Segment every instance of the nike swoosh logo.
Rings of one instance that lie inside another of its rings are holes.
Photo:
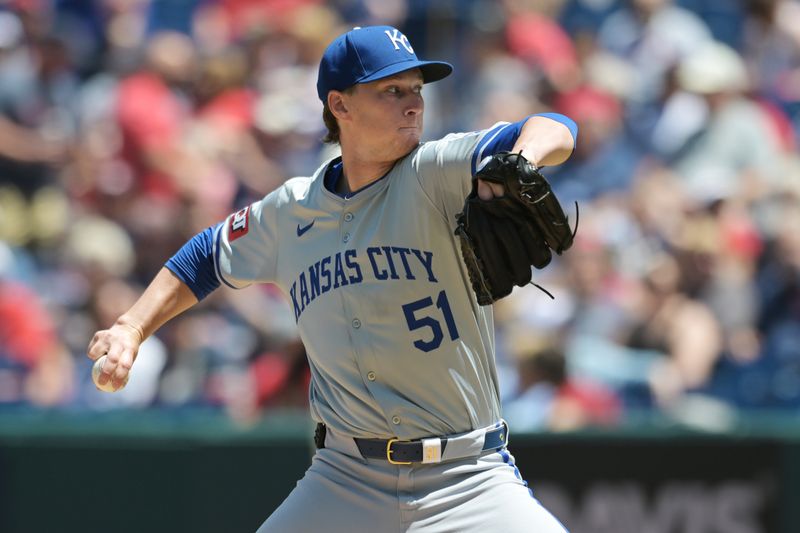
[[[297,226],[297,237],[301,237],[304,234],[309,230],[311,229],[315,222],[315,218],[312,222],[302,228],[299,223]]]

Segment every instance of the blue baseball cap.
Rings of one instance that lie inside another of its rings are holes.
[[[444,62],[419,60],[406,36],[397,29],[390,26],[369,26],[371,27],[356,28],[336,38],[326,49],[320,63],[317,85],[318,96],[325,103],[329,90],[343,90],[357,83],[364,83],[381,79],[414,68],[420,68],[425,83],[436,81],[448,76],[454,70],[451,64]]]

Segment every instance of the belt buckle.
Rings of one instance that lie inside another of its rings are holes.
[[[387,441],[386,452],[386,458],[389,463],[397,465],[409,465],[413,462],[409,462],[397,461],[393,460],[391,456],[393,452],[391,448],[394,442],[398,442],[401,440],[397,438],[391,438]]]

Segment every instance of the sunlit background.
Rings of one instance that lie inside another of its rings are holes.
[[[568,163],[545,171],[574,220],[577,200],[581,219],[575,247],[533,278],[555,296],[554,301],[533,287],[519,289],[496,306],[498,370],[505,416],[515,432],[562,433],[588,429],[621,430],[644,422],[714,433],[777,419],[781,428],[800,427],[800,162],[796,151],[800,119],[800,3],[793,0],[453,0],[430,2],[419,0],[11,0],[0,2],[0,414],[7,424],[45,414],[62,422],[118,413],[134,420],[177,421],[207,415],[247,431],[279,412],[307,422],[308,369],[290,308],[273,286],[218,290],[194,309],[168,324],[142,346],[127,388],[113,395],[95,391],[85,350],[94,330],[109,327],[185,240],[298,175],[308,175],[333,152],[319,142],[325,131],[315,87],[318,61],[329,40],[356,25],[391,24],[405,31],[420,57],[453,62],[455,75],[426,87],[425,138],[486,128],[501,120],[516,121],[532,113],[554,111],[571,116],[581,127],[576,150]]]

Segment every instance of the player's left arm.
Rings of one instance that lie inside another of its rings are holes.
[[[484,158],[500,151],[509,151],[515,153],[520,153],[537,167],[549,166],[561,164],[568,159],[574,150],[577,134],[577,126],[574,121],[563,115],[552,113],[545,113],[530,116],[526,120],[506,126],[505,131],[501,130],[495,138],[490,140],[483,146],[481,151]],[[478,195],[485,200],[495,196],[503,196],[503,185],[478,180]]]
[[[577,127],[574,122],[562,115],[548,114],[530,116],[520,130],[520,134],[510,151],[514,153],[521,152],[527,159],[538,167],[557,165],[562,163],[568,159],[574,150]]]
[[[574,121],[563,115],[555,113],[542,113],[529,116],[517,122],[501,122],[483,131],[451,134],[440,140],[423,144],[412,160],[420,186],[426,197],[449,222],[455,224],[455,217],[463,208],[464,200],[473,190],[473,175],[496,153],[522,149],[525,156],[535,160],[537,166],[557,164],[568,158],[576,145],[577,127]],[[496,195],[487,184],[484,194]]]

